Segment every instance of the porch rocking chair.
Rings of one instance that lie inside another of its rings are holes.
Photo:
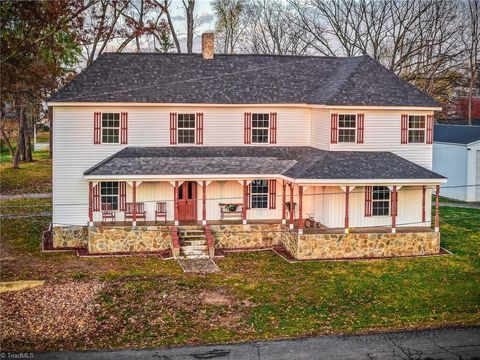
[[[166,202],[157,202],[156,204],[155,219],[156,223],[158,219],[162,219],[163,217],[165,224],[167,221],[167,217]]]
[[[112,209],[112,204],[108,203],[104,203],[101,207],[102,211],[102,222],[107,222],[105,221],[109,220],[114,222],[116,219],[116,215],[114,211]]]

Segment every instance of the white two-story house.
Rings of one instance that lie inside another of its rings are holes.
[[[213,53],[213,34],[203,34],[203,54],[107,53],[102,55],[48,101],[53,132],[53,247],[84,247],[91,253],[158,252],[170,249],[175,256],[214,253],[215,249],[282,247],[296,259],[367,257],[431,254],[439,252],[439,231],[438,208],[432,221],[431,195],[446,178],[432,172],[433,113],[441,108],[435,101],[367,56],[347,58],[335,57],[249,55],[218,55]]]

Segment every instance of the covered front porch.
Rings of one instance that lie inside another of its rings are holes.
[[[88,221],[90,226],[147,226],[162,225],[173,226],[193,224],[203,225],[242,224],[281,224],[298,233],[343,233],[427,231],[432,225],[430,200],[433,192],[437,198],[433,222],[435,232],[439,229],[438,197],[439,193],[439,185],[400,184],[370,185],[365,183],[356,185],[311,183],[307,184],[295,183],[292,179],[276,178],[258,180],[250,178],[209,180],[205,179],[166,180],[144,179],[109,179],[88,181]]]

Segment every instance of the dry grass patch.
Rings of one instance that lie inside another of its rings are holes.
[[[21,351],[27,348],[32,351],[78,347],[89,342],[95,333],[96,323],[94,314],[95,300],[103,285],[96,281],[82,282],[70,281],[56,284],[48,284],[44,286],[0,294],[0,302],[1,324],[0,331],[2,342],[2,351]]]

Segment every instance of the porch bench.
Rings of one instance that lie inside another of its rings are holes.
[[[144,203],[139,202],[137,203],[136,204],[136,219],[143,219],[145,222],[146,217],[146,213],[144,209]],[[133,221],[133,217],[134,203],[126,203],[125,206],[125,219],[132,219]]]
[[[219,203],[221,215],[220,220],[224,220],[227,218],[242,218],[242,210],[243,204],[239,203]],[[231,211],[227,208],[231,205],[237,206],[236,207],[235,211]]]

